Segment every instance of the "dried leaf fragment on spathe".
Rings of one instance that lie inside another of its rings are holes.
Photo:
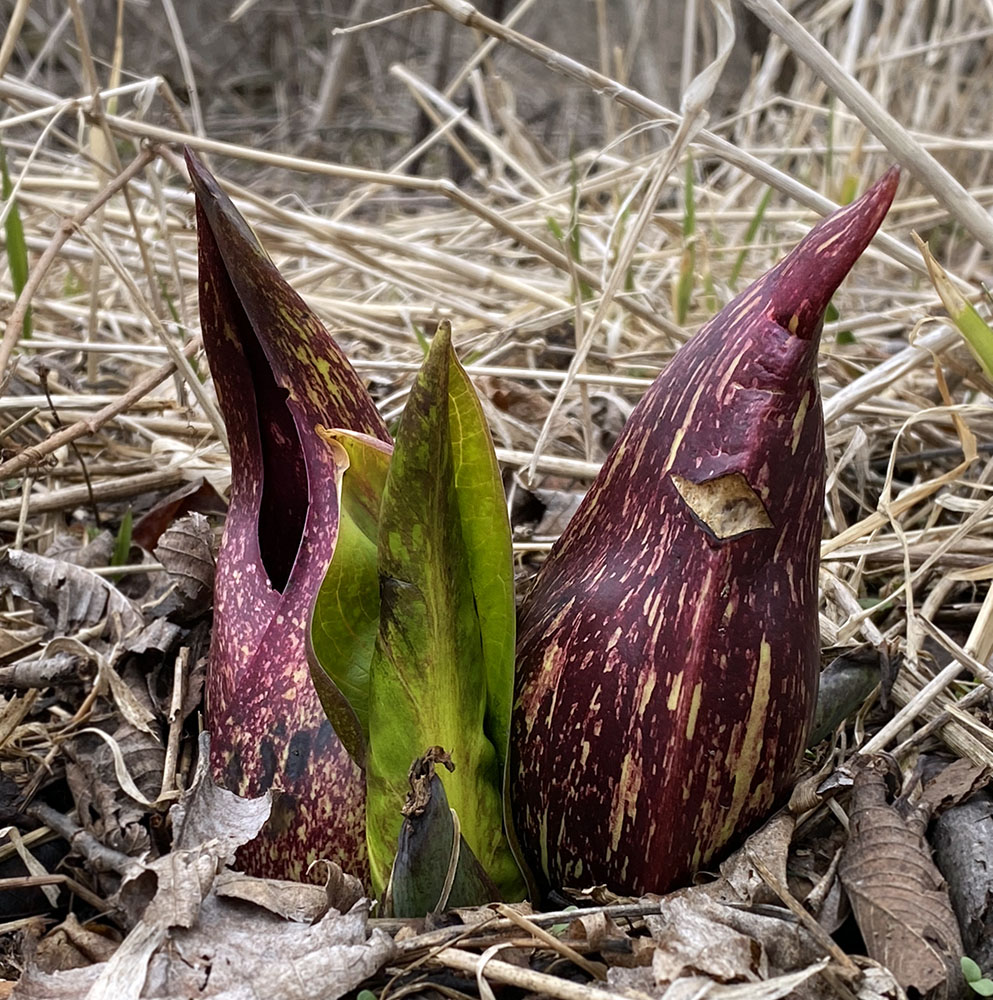
[[[949,901],[947,887],[934,864],[926,841],[912,826],[922,830],[923,825],[888,801],[886,783],[886,763],[880,758],[872,758],[856,773],[850,817],[850,838],[842,857],[839,872],[870,956],[892,970],[903,989],[914,989],[921,995],[942,1000],[958,995],[961,977],[958,963],[963,951],[959,928]]]

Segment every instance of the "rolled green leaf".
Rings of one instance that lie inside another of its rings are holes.
[[[511,686],[510,646],[503,631],[513,629],[513,595],[507,515],[495,462],[485,454],[493,448],[466,376],[452,351],[450,327],[442,322],[410,394],[397,435],[382,502],[378,539],[381,608],[380,623],[370,670],[367,775],[367,838],[373,888],[381,892],[389,879],[401,824],[399,808],[406,796],[410,763],[426,746],[440,745],[450,752],[456,770],[443,778],[449,802],[461,819],[462,835],[504,897],[523,895],[523,886],[502,828],[502,752]]]

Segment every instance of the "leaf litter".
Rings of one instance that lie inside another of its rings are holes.
[[[71,84],[58,98],[36,85],[15,57],[0,89],[18,120],[2,134],[29,251],[32,336],[26,340],[20,303],[7,313],[0,420],[0,679],[0,926],[3,968],[16,996],[337,996],[364,985],[381,997],[434,990],[491,994],[503,985],[554,997],[882,997],[963,995],[957,959],[969,953],[989,976],[993,874],[987,769],[993,764],[988,662],[993,646],[990,383],[952,327],[909,239],[919,229],[955,285],[987,316],[978,283],[989,280],[988,254],[960,228],[962,207],[921,182],[905,180],[890,220],[837,299],[820,360],[831,462],[822,562],[821,645],[835,654],[862,648],[893,667],[881,677],[888,699],[857,697],[847,725],[822,744],[792,806],[699,883],[661,899],[615,900],[601,887],[577,887],[544,914],[523,906],[403,922],[372,916],[354,880],[331,864],[316,866],[307,884],[246,879],[228,864],[269,805],[237,802],[195,775],[204,758],[198,736],[216,536],[229,475],[225,447],[189,379],[208,379],[197,339],[191,202],[175,151],[181,141],[227,157],[285,191],[335,192],[333,209],[233,189],[268,250],[337,336],[392,423],[421,358],[417,335],[440,317],[452,320],[460,353],[483,396],[515,514],[517,573],[522,586],[565,523],[639,396],[684,334],[671,319],[687,292],[681,240],[687,196],[696,198],[695,266],[688,292],[688,332],[731,296],[733,271],[760,273],[813,219],[805,210],[863,187],[892,161],[856,102],[848,112],[820,87],[803,37],[769,35],[734,107],[686,128],[696,174],[691,192],[679,168],[660,178],[657,130],[631,129],[644,115],[675,123],[679,115],[572,65],[563,55],[476,19],[475,28],[524,48],[603,94],[607,144],[557,158],[517,113],[511,91],[463,33],[480,131],[463,139],[449,105],[407,65],[404,78],[437,117],[426,150],[432,173],[413,175],[268,154],[269,142],[206,143],[172,116],[171,96],[158,80],[134,80],[140,100],[123,114],[105,107],[102,121],[118,143],[125,171],[93,171],[88,134],[102,126],[87,85]],[[896,4],[870,23],[828,9],[805,22],[862,88],[872,91],[984,205],[989,202],[985,146],[986,8],[968,1],[925,22]],[[129,507],[136,525],[128,563],[113,564],[115,533]],[[85,111],[81,140],[55,127],[63,96]],[[457,188],[443,178],[448,155],[472,159],[476,179]],[[90,227],[92,196],[103,197],[103,224]],[[0,290],[13,303],[12,276],[3,269]]]

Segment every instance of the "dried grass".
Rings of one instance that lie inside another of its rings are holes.
[[[95,94],[87,87],[56,95],[21,77],[12,62],[0,84],[6,109],[0,125],[32,258],[33,336],[23,339],[8,267],[0,264],[0,298],[11,352],[0,403],[0,528],[4,542],[40,551],[87,521],[90,500],[112,527],[134,498],[204,474],[223,490],[228,460],[199,345],[192,201],[176,151],[182,141],[207,154],[222,179],[233,160],[268,168],[283,194],[270,199],[230,184],[230,191],[287,277],[313,305],[371,385],[388,418],[396,417],[421,354],[416,333],[446,317],[482,393],[503,464],[555,489],[581,487],[593,475],[632,405],[680,341],[734,294],[729,277],[744,254],[740,287],[771,264],[840,195],[862,189],[893,161],[894,135],[906,176],[884,229],[835,300],[840,318],[827,324],[821,356],[830,467],[822,573],[824,644],[881,643],[901,653],[903,667],[892,689],[896,717],[875,735],[857,730],[863,750],[891,750],[905,760],[935,738],[959,755],[993,767],[987,662],[993,649],[993,462],[992,387],[946,320],[909,238],[918,229],[966,294],[986,308],[976,286],[990,275],[987,207],[993,199],[988,82],[993,68],[988,4],[970,0],[948,6],[825,4],[804,18],[807,30],[837,58],[832,69],[848,88],[847,107],[818,79],[814,50],[803,36],[771,37],[741,84],[739,107],[703,130],[684,132],[695,173],[695,273],[686,328],[674,322],[674,294],[684,256],[684,169],[659,170],[681,115],[473,13],[465,2],[436,2],[481,32],[469,63],[448,67],[444,94],[402,64],[390,71],[412,91],[433,125],[415,154],[462,160],[470,181],[404,172],[414,153],[398,149],[394,168],[374,171],[210,138],[196,103],[188,125],[162,79],[135,79]],[[489,59],[495,43],[518,45],[601,96],[603,147],[550,158],[540,136],[519,119]],[[85,722],[85,714],[26,722],[29,703],[13,698],[0,721],[4,770],[20,782],[40,763],[51,764],[65,727]],[[8,597],[0,618],[5,663],[37,632],[29,614]],[[307,203],[320,178],[341,192],[331,205]],[[468,80],[477,104],[472,116],[452,99],[459,81]],[[21,21],[15,16],[0,51],[0,64],[12,56]],[[519,538],[522,560],[548,547],[551,538]],[[775,190],[753,238],[747,235],[768,184]],[[575,221],[579,254],[556,237]],[[872,118],[874,105],[885,106],[896,131]]]

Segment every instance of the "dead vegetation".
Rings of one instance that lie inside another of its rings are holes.
[[[208,54],[172,34],[185,100],[122,54],[89,44],[91,24],[73,1],[48,50],[24,3],[6,3],[8,32],[0,48],[0,133],[15,197],[5,199],[0,412],[0,827],[0,925],[9,981],[32,965],[16,996],[340,996],[365,984],[378,996],[491,994],[500,984],[565,1000],[613,995],[742,997],[963,994],[957,963],[964,952],[993,973],[993,803],[982,789],[993,763],[988,662],[993,651],[993,387],[944,315],[910,235],[916,230],[984,314],[990,269],[992,15],[984,3],[830,4],[795,12],[838,63],[835,70],[789,25],[752,56],[732,106],[706,70],[727,54],[740,68],[756,26],[718,1],[684,8],[697,23],[683,54],[683,114],[646,95],[652,38],[619,34],[601,1],[596,71],[530,39],[524,0],[518,36],[481,16],[468,26],[427,10],[352,34],[365,48],[335,98],[353,123],[367,114],[377,32],[443,19],[456,53],[431,82],[403,61],[389,70],[427,118],[418,142],[406,131],[356,157],[310,140],[321,88],[290,115],[285,94],[271,108],[278,129],[212,129],[193,93]],[[266,806],[238,810],[202,781],[190,792],[198,758],[198,712],[209,629],[212,538],[221,524],[228,470],[223,431],[199,344],[192,200],[177,151],[183,142],[210,156],[217,174],[247,181],[229,189],[282,270],[316,310],[370,384],[388,422],[397,416],[432,324],[446,317],[483,398],[506,474],[523,580],[557,534],[639,396],[679,342],[780,255],[829,204],[848,198],[898,160],[905,179],[880,235],[836,298],[821,352],[830,473],[822,554],[822,643],[827,653],[867,648],[883,665],[881,685],[813,759],[818,793],[748,842],[711,883],[660,900],[618,901],[588,889],[580,913],[465,912],[456,927],[375,925],[340,871],[324,887],[239,884],[225,867]],[[520,113],[527,60],[549,67],[566,107],[586,109],[571,156]],[[16,199],[30,265],[26,293],[16,292],[10,208]],[[262,934],[272,947],[245,978],[239,966]],[[399,11],[399,5],[355,3],[362,21]],[[951,886],[952,919],[926,835]],[[782,17],[775,0],[762,0],[763,18]]]

